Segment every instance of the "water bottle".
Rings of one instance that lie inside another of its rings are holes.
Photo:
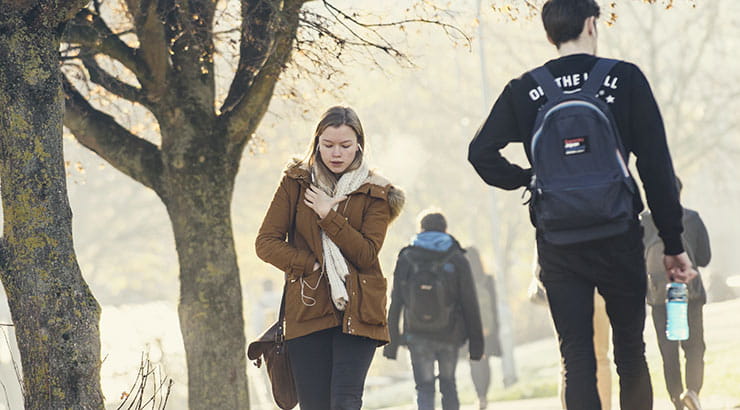
[[[672,282],[666,285],[666,336],[668,340],[678,341],[687,340],[689,336],[688,315],[688,294],[687,285],[683,283]]]

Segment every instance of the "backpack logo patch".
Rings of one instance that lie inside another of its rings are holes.
[[[583,137],[571,138],[567,138],[563,140],[563,151],[564,155],[574,155],[586,153],[588,152],[588,136],[581,136]]]

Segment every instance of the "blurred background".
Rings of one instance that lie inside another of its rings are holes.
[[[534,234],[519,192],[495,191],[483,183],[466,160],[467,145],[507,81],[558,55],[546,40],[539,18],[500,1],[460,0],[444,5],[446,19],[471,37],[471,43],[458,33],[430,24],[409,24],[387,35],[410,59],[401,63],[377,51],[358,50],[339,57],[331,74],[308,75],[297,63],[289,66],[267,113],[242,160],[233,199],[233,223],[243,290],[247,341],[252,339],[274,320],[283,274],[255,257],[254,238],[288,159],[303,155],[319,117],[328,106],[346,104],[357,110],[366,132],[370,165],[406,192],[407,202],[401,217],[391,226],[380,256],[385,274],[391,276],[397,254],[418,229],[417,214],[428,207],[438,207],[447,217],[450,232],[465,246],[476,246],[481,252],[486,271],[496,278],[506,339],[516,352],[509,364],[516,377],[505,386],[501,360],[493,360],[493,400],[556,396],[559,359],[547,310],[528,301],[527,288],[532,276]],[[733,346],[732,311],[740,306],[732,300],[740,295],[740,268],[733,262],[740,223],[736,213],[740,203],[740,62],[735,51],[740,39],[740,3],[732,0],[676,1],[670,8],[636,0],[622,0],[615,6],[602,1],[599,55],[632,61],[640,66],[650,81],[664,118],[675,167],[684,184],[682,203],[701,214],[711,237],[713,260],[702,272],[710,303],[706,308],[707,366],[704,395],[722,395],[740,404],[740,348]],[[175,382],[168,408],[186,408],[187,382],[183,348],[177,319],[178,269],[173,236],[165,208],[154,193],[123,175],[67,135],[64,140],[77,255],[84,276],[103,309],[102,324],[103,390],[112,409],[133,382],[143,351]],[[395,363],[378,355],[372,366],[365,400],[367,408],[390,408],[410,405],[415,399],[407,354],[403,353]],[[335,2],[342,9],[389,19],[401,18],[414,1],[346,0]],[[12,409],[20,396],[11,359],[12,332],[3,327],[6,342],[0,348],[1,376]],[[113,102],[109,111],[145,136],[154,121],[128,102]],[[253,408],[273,409],[261,370],[248,365]],[[666,399],[659,359],[648,317],[646,338],[656,397]],[[234,56],[224,46],[215,67],[225,85],[231,79]],[[458,378],[462,402],[473,403],[475,396],[463,360]],[[507,156],[525,164],[521,145],[507,146]],[[11,323],[5,302],[1,322]]]

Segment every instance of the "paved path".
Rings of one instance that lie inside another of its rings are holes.
[[[487,410],[561,410],[560,404],[557,398],[552,397],[550,398],[542,398],[525,400],[490,402]],[[708,397],[703,399],[702,404],[703,410],[723,410],[740,409],[740,401],[724,397]],[[674,410],[674,407],[666,400],[657,400],[654,404],[653,410]],[[416,410],[416,406],[403,406],[383,409],[386,410]],[[460,410],[478,410],[478,405],[463,405]],[[619,410],[618,402],[615,401],[612,406],[612,410]]]

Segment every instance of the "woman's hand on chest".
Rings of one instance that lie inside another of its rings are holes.
[[[305,191],[304,198],[304,203],[317,214],[320,219],[323,219],[335,205],[347,199],[347,195],[344,195],[332,198],[319,188],[313,185],[312,185]]]

